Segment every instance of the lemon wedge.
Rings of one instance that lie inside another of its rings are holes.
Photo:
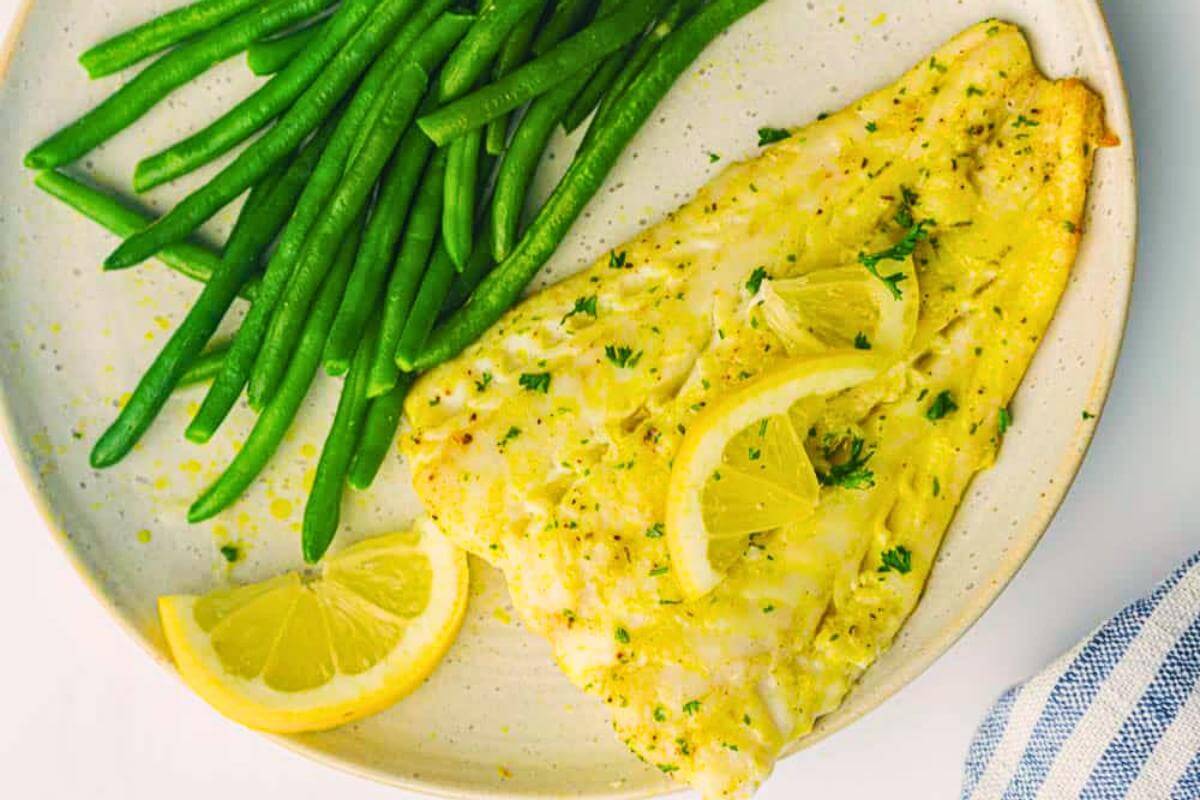
[[[170,651],[185,682],[219,712],[251,728],[278,733],[295,733],[328,729],[380,711],[415,689],[435,668],[458,633],[468,602],[468,568],[466,557],[429,522],[407,531],[366,540],[327,560],[318,571],[289,573],[255,584],[217,590],[204,596],[178,595],[159,598],[160,617]]]
[[[731,564],[740,557],[750,536],[810,518],[816,508],[821,488],[804,447],[805,430],[798,430],[794,410],[806,399],[822,397],[856,386],[879,375],[886,364],[880,357],[867,354],[844,353],[795,361],[766,374],[708,408],[691,423],[673,465],[668,488],[666,510],[666,534],[674,572],[689,600],[704,595],[719,583]]]
[[[908,347],[915,333],[919,314],[919,291],[912,261],[910,257],[900,262],[893,262],[884,281],[860,265],[849,266],[817,271],[795,278],[763,281],[759,291],[762,312],[768,327],[781,339],[790,356],[811,356],[835,350],[871,350],[883,353],[899,353]]]

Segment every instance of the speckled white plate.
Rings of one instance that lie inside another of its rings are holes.
[[[707,51],[637,140],[547,273],[558,276],[575,269],[680,203],[717,171],[706,154],[719,152],[726,162],[754,152],[756,127],[800,124],[891,81],[942,41],[983,17],[998,16],[1021,24],[1031,37],[1040,65],[1052,76],[1082,76],[1107,99],[1109,125],[1124,144],[1100,154],[1081,256],[1057,317],[1014,403],[1020,423],[1008,437],[997,466],[976,481],[946,540],[924,599],[893,648],[869,672],[841,709],[820,722],[825,735],[867,712],[927,667],[985,610],[1032,550],[1065,493],[1083,457],[1094,426],[1080,412],[1100,412],[1119,349],[1133,271],[1136,195],[1133,140],[1119,66],[1095,0],[771,0]],[[45,0],[29,4],[6,50],[7,75],[0,92],[0,150],[9,162],[0,174],[0,415],[33,492],[84,579],[155,657],[167,664],[153,603],[160,593],[202,591],[224,582],[257,580],[299,563],[298,518],[335,397],[335,383],[323,379],[270,469],[235,509],[206,525],[188,526],[185,507],[227,462],[252,420],[244,407],[209,447],[192,446],[180,434],[199,391],[177,395],[135,453],[118,467],[99,474],[87,465],[87,451],[197,290],[194,284],[156,264],[105,276],[98,267],[114,240],[98,227],[37,192],[18,159],[32,144],[109,93],[119,79],[89,82],[70,56],[107,35],[177,4],[177,0]],[[610,733],[600,706],[571,687],[553,666],[546,646],[515,623],[499,576],[476,563],[470,618],[444,665],[417,693],[384,714],[337,731],[286,740],[308,755],[388,782],[453,795],[639,796],[665,790],[663,779],[638,763]],[[238,58],[185,89],[79,166],[109,186],[127,186],[136,159],[196,128],[250,90],[256,81]],[[420,511],[398,457],[388,465],[375,490],[350,500],[339,545],[403,525]],[[553,146],[538,186],[546,192],[566,162],[569,143],[559,140]],[[179,198],[197,180],[183,180],[146,198],[157,209]],[[231,570],[218,552],[227,541],[242,544],[248,558]],[[228,229],[228,211],[208,231],[215,236]]]

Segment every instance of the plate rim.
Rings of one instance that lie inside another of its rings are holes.
[[[1005,591],[1035,550],[1063,505],[1084,464],[1099,428],[1092,424],[1082,435],[1079,448],[1061,462],[1055,475],[1054,491],[1036,514],[1029,517],[1024,526],[1027,534],[1015,552],[992,572],[994,590],[941,624],[939,634],[872,691],[851,713],[818,718],[811,733],[786,748],[779,761],[819,743],[873,711],[919,677],[976,625]],[[1106,362],[1099,366],[1087,401],[1101,418],[1110,395],[1128,329],[1134,282],[1137,276],[1140,235],[1140,173],[1127,77],[1102,0],[1079,0],[1095,36],[1106,45],[1117,90],[1114,96],[1105,96],[1105,113],[1109,121],[1118,120],[1129,139],[1120,143],[1135,155],[1129,162],[1130,234],[1121,263],[1126,282],[1118,318],[1111,323],[1116,342]],[[17,423],[4,383],[0,381],[0,438],[12,454],[14,470],[59,551],[109,617],[181,687],[184,683],[168,658],[133,621],[121,612],[76,549],[37,480],[32,464],[17,445]],[[434,779],[412,779],[374,768],[284,735],[255,732],[287,750],[347,774],[413,792],[454,800],[497,800],[501,798],[558,798],[562,793],[470,788]],[[0,45],[0,84],[7,79],[16,48],[24,32],[31,11],[40,0],[21,0],[9,29]],[[635,800],[683,793],[687,787],[665,782],[659,790],[649,787],[587,795],[588,800]]]

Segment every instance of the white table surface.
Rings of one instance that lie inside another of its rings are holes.
[[[1008,686],[1037,670],[1200,546],[1200,318],[1200,2],[1196,0],[1105,0],[1133,97],[1142,179],[1142,240],[1132,316],[1115,386],[1080,477],[1040,547],[997,603],[945,657],[892,700],[851,728],[780,765],[761,798],[947,798],[957,795],[961,762],[972,732],[992,700]],[[403,797],[406,793],[320,767],[222,719],[151,661],[94,600],[50,538],[15,472],[10,454],[0,442],[0,511],[7,567],[0,579],[0,795],[27,800],[73,798],[139,800],[279,797],[354,800]],[[9,28],[18,0],[0,0],[0,32]],[[7,153],[7,168],[15,168],[18,154]]]

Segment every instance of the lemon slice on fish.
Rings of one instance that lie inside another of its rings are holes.
[[[318,571],[288,573],[256,584],[221,589],[203,596],[181,595],[159,598],[159,612],[167,642],[183,680],[219,712],[249,727],[277,733],[295,733],[328,729],[380,711],[412,691],[433,671],[458,633],[468,601],[468,568],[465,556],[431,524],[421,524],[409,531],[366,540],[328,559]]]
[[[880,264],[876,274],[859,265],[817,271],[795,278],[763,281],[758,294],[761,311],[769,328],[780,338],[791,356],[809,356],[836,350],[869,350],[885,353],[898,353],[908,347],[915,333],[919,312],[919,291],[911,257],[902,261]]]
[[[869,354],[845,353],[796,361],[766,374],[706,409],[690,425],[672,467],[666,503],[666,533],[674,572],[689,600],[704,595],[717,585],[732,564],[740,558],[751,536],[808,519],[815,511],[819,496],[818,480],[804,448],[805,430],[797,430],[793,409],[805,400],[816,399],[856,386],[879,375],[883,367],[880,357]]]

